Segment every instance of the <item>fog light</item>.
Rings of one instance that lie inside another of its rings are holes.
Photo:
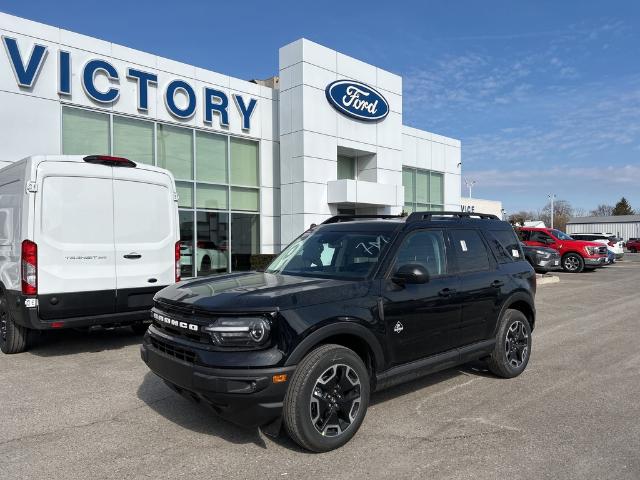
[[[282,383],[286,382],[288,377],[287,374],[275,374],[277,375],[273,375],[272,380],[273,383]]]

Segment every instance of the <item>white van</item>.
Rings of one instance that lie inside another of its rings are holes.
[[[0,170],[0,347],[4,353],[16,353],[26,350],[29,330],[114,325],[131,325],[135,331],[145,330],[154,293],[180,279],[180,251],[177,197],[173,175],[166,170],[133,162],[124,158],[104,156],[56,156],[27,157]]]

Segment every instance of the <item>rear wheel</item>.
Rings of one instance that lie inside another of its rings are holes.
[[[528,320],[522,312],[512,309],[507,309],[502,317],[494,350],[488,360],[487,365],[490,371],[496,375],[505,378],[512,378],[521,374],[525,369],[528,363],[530,355],[532,342],[530,325]]]
[[[5,295],[1,293],[0,298],[0,350],[6,354],[11,354],[20,353],[26,351],[28,346],[28,336],[29,330],[21,325],[17,325],[11,316],[7,300]]]
[[[284,400],[283,418],[287,430],[291,438],[305,449],[316,452],[325,452],[342,446],[354,436],[362,423],[368,407],[370,391],[369,375],[365,366],[360,357],[351,350],[338,345],[323,345],[310,352],[300,363],[293,376]]]
[[[630,248],[630,252],[633,253],[637,253],[637,252],[636,248]]]
[[[567,253],[562,259],[562,266],[564,271],[571,273],[581,273],[584,269],[584,262],[583,258],[579,255],[575,253]]]
[[[201,263],[201,273],[207,274],[211,272],[211,261],[210,257],[206,256],[207,257],[204,257]]]

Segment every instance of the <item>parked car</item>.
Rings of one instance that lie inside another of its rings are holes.
[[[559,252],[552,248],[536,246],[530,246],[520,243],[526,259],[532,265],[536,272],[545,273],[553,270],[557,270],[561,269],[561,258]]]
[[[356,433],[366,414],[371,392],[475,359],[486,359],[489,370],[506,379],[522,374],[531,354],[531,337],[535,322],[535,276],[510,225],[494,216],[451,212],[416,212],[406,217],[367,218],[336,216],[302,234],[283,251],[264,272],[236,273],[182,282],[156,293],[152,312],[153,322],[144,338],[140,354],[145,363],[175,391],[208,404],[223,417],[244,425],[263,426],[270,435],[280,431],[281,421],[294,441],[310,451],[327,451],[343,445]]]
[[[640,238],[630,238],[626,243],[625,245],[628,250],[632,253],[636,253],[640,251]]]
[[[146,165],[138,165],[128,159],[105,156],[52,156],[30,156],[0,170],[0,349],[5,353],[17,353],[27,350],[30,330],[88,327],[98,325],[130,325],[140,333],[146,329],[153,296],[160,289],[179,280],[180,269],[177,197],[173,176],[166,170]]]
[[[522,227],[517,230],[521,241],[527,245],[532,246],[545,246],[559,251],[561,258],[561,263],[563,270],[573,273],[577,273],[587,269],[596,268],[602,266],[606,263],[607,255],[607,248],[600,243],[575,240],[567,234],[556,229],[544,228]]]
[[[197,257],[194,262],[198,269],[198,275],[204,275],[212,273],[218,273],[227,271],[228,259],[227,247],[223,248],[212,241],[199,240],[197,243]],[[181,259],[181,264],[184,271],[191,268],[193,260],[193,241],[181,241],[180,245]]]
[[[624,254],[623,241],[612,234],[592,233],[575,233],[570,236],[577,240],[589,241],[601,243],[607,246],[608,250],[614,254],[614,260],[619,260],[623,258]]]

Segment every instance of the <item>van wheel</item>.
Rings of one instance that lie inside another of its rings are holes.
[[[25,327],[16,324],[12,318],[8,306],[6,297],[3,293],[0,297],[0,350],[6,354],[11,354],[20,353],[26,351],[28,346],[28,336],[29,330]]]
[[[150,324],[142,322],[138,322],[130,325],[130,327],[132,330],[134,334],[139,335],[145,334]]]
[[[524,314],[518,310],[511,309],[507,309],[501,319],[495,346],[493,351],[487,362],[487,366],[491,372],[500,377],[507,378],[512,378],[521,374],[525,369],[528,363],[530,356],[532,342],[530,325],[528,320]]]
[[[313,452],[325,452],[342,446],[354,436],[362,423],[368,407],[370,391],[369,375],[363,362],[355,352],[339,345],[330,344],[318,347],[307,355],[299,364],[293,376],[284,399],[283,418],[287,430],[291,438],[302,447]]]
[[[581,256],[575,253],[567,253],[562,259],[562,266],[564,271],[571,273],[579,273],[583,271],[584,267],[584,261]]]

